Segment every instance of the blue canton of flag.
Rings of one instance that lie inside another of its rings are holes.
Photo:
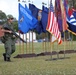
[[[52,2],[50,4],[50,12],[53,12],[55,15],[54,11],[54,8]]]

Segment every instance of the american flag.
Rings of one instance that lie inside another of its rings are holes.
[[[50,9],[48,17],[49,15],[48,20],[48,22],[46,30],[51,33],[55,38],[56,36],[57,41],[58,39],[58,44],[61,44],[62,40],[61,39],[61,34],[59,30],[57,20],[55,15],[54,8],[52,4],[52,1],[50,1]]]

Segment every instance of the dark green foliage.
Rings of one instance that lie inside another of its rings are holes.
[[[7,18],[5,13],[0,10],[0,20],[5,21],[6,21]]]

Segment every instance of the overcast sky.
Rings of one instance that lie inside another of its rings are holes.
[[[5,15],[12,14],[17,20],[18,18],[18,0],[0,0],[0,10],[1,10],[7,14]],[[42,2],[45,2],[47,5],[46,6],[48,7],[48,4],[50,0],[33,0],[29,0],[32,2],[33,1],[33,5],[34,3],[36,7],[37,6],[39,8],[43,7],[42,6]],[[23,0],[20,0],[20,2],[23,6],[25,4],[22,2]],[[26,0],[26,4],[28,5],[28,0]],[[54,1],[55,0],[53,0],[53,1]]]

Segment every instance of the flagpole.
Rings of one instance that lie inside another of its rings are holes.
[[[30,31],[29,33],[29,54],[30,52]]]
[[[68,42],[70,42],[69,45],[69,49],[71,49],[71,40]],[[69,36],[70,39],[70,32],[68,30]]]
[[[53,59],[52,57],[52,53],[53,47],[51,42],[51,61]],[[50,33],[50,41],[52,41],[52,35]],[[50,5],[49,7],[49,13],[50,11]],[[53,0],[50,0],[50,4],[52,1]],[[48,15],[49,17],[49,14]]]
[[[45,52],[45,47],[44,49],[45,45],[43,40],[42,45],[43,52]],[[44,4],[44,2],[42,2],[42,7]],[[43,33],[42,37],[43,39],[43,35],[44,35]],[[40,20],[41,20],[41,19],[40,18]]]
[[[44,45],[45,49],[45,52],[47,52],[46,46],[46,42],[45,38],[44,39],[45,47]],[[44,37],[45,37],[46,37],[46,32],[45,35]]]
[[[48,35],[48,51],[50,51],[50,43],[49,45],[50,39],[50,35],[52,35],[48,32],[47,31]],[[49,3],[49,0],[48,1],[48,10],[50,5]]]
[[[72,35],[72,41],[71,39],[72,43],[71,41],[72,45],[71,49],[75,48],[73,46],[73,33]]]
[[[26,44],[26,55],[28,52],[28,44],[27,42]],[[27,41],[28,40],[27,37],[27,32],[26,34],[26,43]],[[27,2],[25,1],[24,1],[25,3]]]
[[[42,42],[43,52],[45,52],[45,46],[44,41]],[[44,34],[41,35],[43,35],[42,39],[44,36]]]
[[[20,39],[18,43],[19,45],[19,54],[21,54],[21,43]],[[20,3],[20,0],[18,0],[18,3]],[[20,37],[20,32],[18,32],[19,34]]]
[[[26,44],[26,55],[28,51],[27,43]],[[27,41],[27,32],[26,34],[26,43]]]
[[[71,44],[70,39],[70,32],[68,30],[68,41],[69,41],[68,45],[68,49],[71,49],[71,45],[69,44]]]
[[[48,42],[48,46],[49,52],[51,48],[49,43],[50,41],[50,37],[51,35],[48,31],[48,40],[49,38]],[[49,0],[48,1],[48,10],[50,5],[49,3]]]
[[[58,48],[57,53],[57,59],[59,59],[59,47],[57,43],[57,50]],[[57,5],[55,5],[54,10],[56,6]],[[57,18],[57,15],[56,16]]]
[[[44,48],[45,50],[43,51],[47,52],[46,45],[46,43],[45,38],[43,44],[44,42]],[[46,3],[42,2],[42,6],[47,5]],[[46,36],[46,32],[44,33],[45,35],[44,38]]]
[[[29,49],[29,54],[30,52],[30,30],[29,33],[29,47],[28,45]],[[28,0],[28,3],[30,3],[30,0]]]
[[[53,46],[51,42],[52,38],[52,35],[50,33],[50,41],[51,47],[50,45],[51,49],[51,61],[52,59],[52,54]]]
[[[22,50],[21,51],[24,55],[24,42],[20,42],[23,44],[21,44],[22,48],[21,47]],[[23,37],[22,37],[24,41],[24,34],[22,34]]]
[[[22,44],[22,49],[24,55],[24,41]],[[21,1],[25,4],[26,2],[26,0]],[[22,34],[23,36],[23,40],[24,38],[24,34]]]
[[[47,44],[47,50],[48,52],[50,48],[49,43],[49,38],[50,40],[49,36],[49,32],[45,32],[47,33],[48,40],[47,41],[48,46]],[[48,6],[48,10],[49,8],[49,0],[48,1],[48,5],[47,3]]]
[[[32,31],[32,53],[34,53],[34,47],[33,42],[34,44],[33,39],[33,29]]]
[[[65,57],[65,44],[66,46],[65,42],[66,44],[65,35],[65,31],[64,34],[64,59]]]
[[[62,14],[62,21],[64,21],[64,22],[62,22],[62,26],[63,26],[63,32],[64,32],[64,58],[65,58],[65,47],[66,47],[66,41],[65,40],[66,38],[65,38],[65,31],[67,30],[67,25],[66,25],[67,24],[65,19],[65,9],[64,9],[63,3],[62,3],[62,0],[60,0],[60,4],[61,4],[61,14]],[[64,11],[63,11],[64,10]],[[64,13],[63,13],[64,12]]]
[[[32,53],[34,53],[34,47],[33,42],[34,44],[33,39],[33,30],[31,31],[32,33]],[[28,0],[29,3],[32,1]],[[32,3],[33,5],[33,0]]]
[[[21,47],[20,44],[20,40],[18,38],[18,42],[19,48],[18,49],[20,54],[21,50],[20,52]],[[19,35],[20,37],[20,33],[18,31]]]
[[[34,46],[33,43],[34,45],[33,38],[33,29],[32,31],[32,53],[34,53]],[[33,5],[33,0],[32,3]]]

